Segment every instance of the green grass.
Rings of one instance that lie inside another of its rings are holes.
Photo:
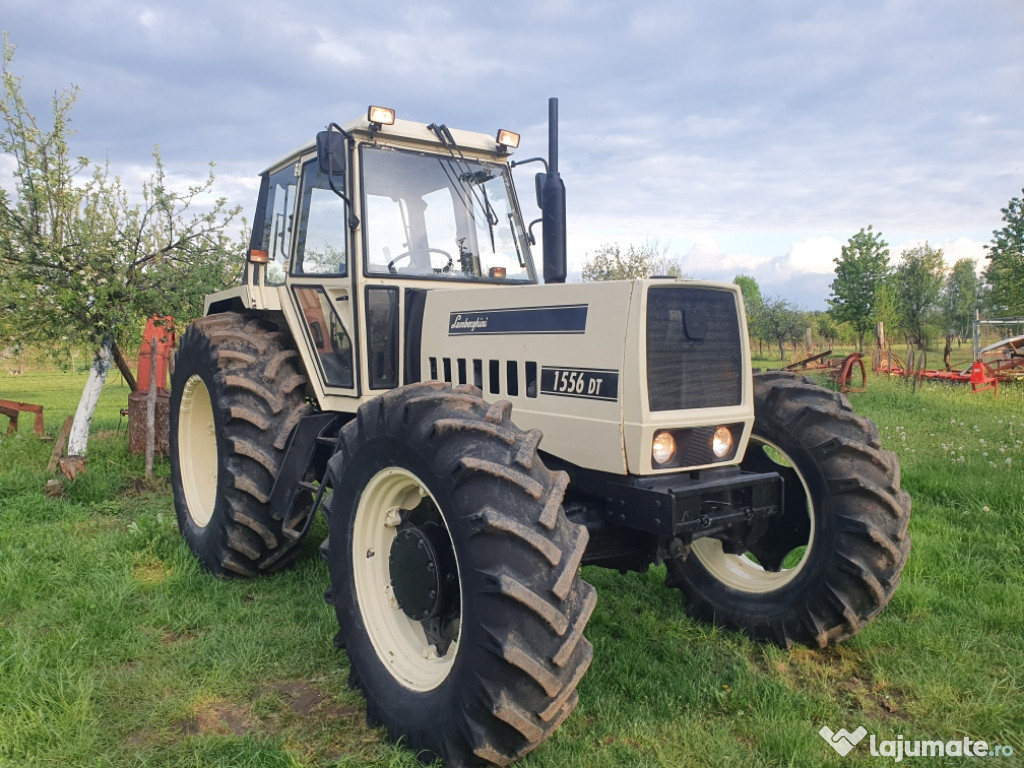
[[[594,663],[581,685],[578,709],[552,738],[517,766],[752,766],[765,768],[892,765],[892,759],[870,758],[864,744],[842,759],[818,738],[817,729],[864,726],[879,738],[950,739],[966,737],[1015,746],[1018,757],[993,759],[992,765],[1019,765],[1024,751],[1024,498],[1024,387],[974,395],[965,387],[929,385],[915,393],[901,381],[872,378],[866,393],[851,396],[858,411],[877,420],[885,444],[901,455],[904,485],[913,496],[912,549],[902,585],[882,616],[849,641],[825,652],[800,648],[786,652],[687,619],[677,592],[663,587],[664,568],[626,575],[588,568],[583,575],[598,587],[599,604],[587,632],[596,649]],[[96,420],[87,471],[58,498],[44,496],[45,465],[52,446],[23,425],[18,435],[0,437],[0,766],[414,766],[415,758],[366,726],[361,698],[346,687],[347,658],[331,646],[336,622],[321,598],[328,576],[315,548],[326,532],[318,522],[295,570],[252,581],[218,581],[200,570],[177,533],[164,462],[158,462],[156,483],[141,483],[142,459],[128,455],[124,433],[114,433],[128,391],[115,383],[106,387]],[[5,380],[0,397],[44,403],[50,436],[76,405],[83,375],[30,374]],[[968,760],[918,759],[921,765],[964,765]]]
[[[27,372],[20,376],[9,376],[0,372],[0,399],[42,405],[46,431],[51,435],[56,435],[67,416],[74,415],[84,386],[88,377],[88,373],[64,373],[57,371]],[[109,374],[92,421],[92,432],[114,430],[120,425],[123,431],[128,420],[120,418],[120,409],[128,407],[129,389],[115,370]],[[19,429],[26,434],[31,433],[33,413],[23,413],[19,420]],[[0,432],[7,429],[8,420],[0,415]]]

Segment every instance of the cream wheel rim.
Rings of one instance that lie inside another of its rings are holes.
[[[359,499],[353,524],[352,546],[353,580],[356,599],[368,637],[380,662],[399,683],[413,691],[422,692],[433,690],[448,677],[458,651],[461,629],[442,654],[438,654],[436,645],[429,640],[420,622],[413,620],[400,608],[391,585],[389,554],[398,532],[402,512],[416,509],[424,499],[429,499],[437,510],[441,509],[425,484],[412,473],[402,468],[393,467],[379,471],[366,485]],[[442,512],[441,517],[450,540],[451,534]]]
[[[185,383],[182,393],[178,425],[178,460],[187,511],[193,522],[200,528],[206,527],[212,518],[217,496],[218,464],[217,437],[212,404],[208,388],[200,376],[194,374]]]
[[[765,452],[774,462],[782,466],[792,468],[799,478],[807,501],[807,512],[810,524],[808,540],[801,553],[794,550],[787,556],[782,569],[777,572],[769,571],[745,554],[725,554],[720,540],[708,537],[694,540],[692,544],[692,554],[716,580],[730,588],[746,593],[767,593],[785,586],[798,576],[808,561],[814,540],[816,523],[809,489],[806,480],[790,457],[777,445],[763,438],[752,436],[747,451],[769,449]],[[792,563],[797,554],[800,558]],[[790,567],[786,567],[785,563],[790,562]]]

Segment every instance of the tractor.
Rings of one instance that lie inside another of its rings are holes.
[[[368,720],[427,760],[440,757],[450,766],[507,764],[540,745],[572,712],[594,651],[583,633],[597,602],[595,589],[580,578],[583,564],[634,572],[664,564],[667,585],[680,591],[689,615],[785,647],[800,643],[822,648],[850,637],[881,611],[894,593],[909,551],[909,503],[895,454],[882,449],[876,425],[854,413],[847,398],[788,372],[753,372],[742,298],[738,286],[671,278],[566,284],[565,187],[558,170],[557,99],[549,101],[549,157],[510,161],[520,136],[504,129],[495,136],[400,120],[391,109],[372,106],[364,117],[328,128],[263,172],[241,286],[208,296],[203,317],[187,326],[176,354],[170,408],[172,483],[179,530],[201,564],[218,577],[257,577],[293,565],[314,519],[322,510],[329,535],[320,547],[331,577],[325,598],[337,614],[336,646],[347,653],[351,684],[365,696]],[[541,219],[525,225],[510,171],[525,162],[542,164],[534,185]],[[542,223],[542,283],[531,252],[537,222]]]

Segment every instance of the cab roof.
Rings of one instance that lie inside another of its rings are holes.
[[[420,144],[424,147],[435,147],[446,151],[445,147],[430,128],[425,124],[396,118],[393,125],[384,125],[374,132],[375,140],[386,144],[391,140],[402,143]],[[499,158],[495,137],[487,134],[456,129],[449,129],[452,137],[459,149],[476,153],[483,153]],[[270,172],[294,161],[299,157],[316,151],[316,137],[287,154],[281,157],[263,172]],[[370,137],[370,121],[364,116],[340,125],[343,130],[364,140]],[[499,154],[503,158],[511,154],[511,150]]]

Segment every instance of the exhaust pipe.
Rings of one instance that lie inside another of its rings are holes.
[[[543,275],[545,283],[564,283],[567,275],[566,236],[565,186],[558,173],[558,98],[549,98],[549,149],[548,166],[541,191],[542,203],[543,249]]]

